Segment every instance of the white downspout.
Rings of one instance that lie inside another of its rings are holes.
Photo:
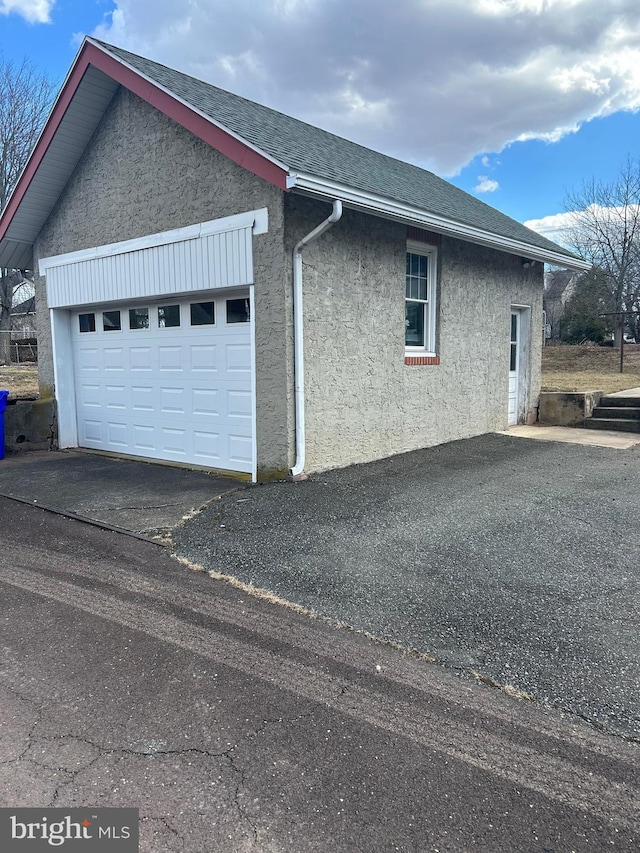
[[[304,357],[303,326],[302,252],[304,248],[319,237],[342,217],[342,202],[336,198],[333,202],[333,209],[329,217],[300,240],[293,249],[293,299],[294,321],[294,365],[295,387],[295,424],[296,458],[295,464],[290,473],[291,478],[300,477],[304,470],[306,458],[305,433]]]

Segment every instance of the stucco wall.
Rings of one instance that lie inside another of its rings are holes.
[[[345,210],[343,218],[304,253],[304,302],[307,440],[307,471],[359,462],[503,428],[507,426],[510,304],[531,305],[534,332],[528,357],[531,386],[529,408],[536,406],[540,380],[541,319],[542,293],[542,266],[523,271],[519,258],[445,237],[438,251],[438,341],[439,365],[408,366],[404,362],[404,315],[406,228],[401,225]],[[287,248],[329,213],[330,207],[297,196],[285,199]]]
[[[293,383],[287,356],[290,350],[290,297],[284,287],[283,218],[283,192],[244,170],[125,89],[118,90],[76,170],[37,241],[34,254],[36,259],[150,234],[263,207],[269,209],[269,232],[254,238],[256,345],[261,355],[257,362],[258,463],[264,474],[283,472],[289,464],[290,396]],[[54,382],[49,323],[42,321],[40,340],[40,372],[41,394],[49,396]],[[43,279],[37,281],[37,304],[42,317],[47,310]]]

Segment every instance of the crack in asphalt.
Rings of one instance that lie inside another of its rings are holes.
[[[4,761],[0,761],[0,765],[6,765],[18,762],[24,757],[31,747],[31,744],[34,732],[40,722],[42,713],[42,709],[34,699],[22,694],[12,686],[4,684],[6,690],[12,693],[19,699],[29,705],[34,707],[36,716],[33,723],[25,737],[26,745],[23,751],[15,758]]]
[[[312,718],[312,713],[299,714],[290,718],[282,717],[262,720],[260,726],[246,733],[234,743],[223,750],[214,751],[196,747],[187,747],[176,749],[137,749],[125,746],[108,747],[92,739],[69,732],[55,735],[43,736],[34,741],[34,734],[39,724],[55,721],[55,714],[47,715],[46,710],[34,700],[21,694],[17,689],[8,687],[9,691],[22,701],[36,707],[37,716],[25,738],[25,746],[19,755],[0,764],[19,764],[23,762],[57,773],[63,773],[67,778],[60,781],[56,786],[50,799],[45,808],[55,807],[65,789],[77,782],[80,776],[88,771],[102,759],[117,756],[153,757],[186,756],[197,756],[210,759],[225,760],[230,770],[239,777],[233,793],[233,803],[240,818],[249,828],[254,844],[258,844],[258,828],[251,814],[246,810],[242,801],[242,789],[246,787],[246,771],[234,754],[241,745],[259,736],[272,726],[294,724],[301,720]],[[28,755],[29,751],[39,744],[73,742],[85,744],[98,753],[73,770],[62,765]],[[184,847],[185,840],[165,816],[141,813],[139,818],[141,823],[145,820],[159,820]]]

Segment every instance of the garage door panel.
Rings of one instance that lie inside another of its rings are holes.
[[[186,428],[162,426],[159,431],[161,444],[160,448],[161,452],[171,455],[171,458],[178,458],[185,459],[187,456]]]
[[[190,359],[189,368],[192,372],[197,373],[206,372],[211,374],[219,372],[217,363],[218,353],[218,347],[214,344],[199,344],[189,346],[189,351]]]
[[[227,392],[227,408],[228,414],[231,419],[246,418],[251,419],[252,415],[252,397],[250,389],[244,390],[233,390],[229,389]]]
[[[104,387],[105,393],[105,407],[110,410],[127,410],[130,406],[130,393],[128,388],[124,385],[115,385],[109,384]]]
[[[234,462],[238,464],[250,464],[252,452],[252,442],[249,436],[234,434],[230,434],[228,439],[229,443],[229,458]]]
[[[249,343],[241,344],[227,343],[225,349],[225,367],[228,372],[251,374],[251,351]]]
[[[129,348],[129,367],[132,372],[152,372],[153,368],[153,350],[151,346],[136,346]]]
[[[159,373],[174,372],[182,373],[185,369],[183,362],[183,354],[184,346],[181,344],[172,346],[164,345],[159,346],[157,350],[157,362]]]
[[[195,457],[201,461],[201,464],[206,464],[219,465],[222,458],[220,451],[220,433],[211,431],[195,430],[193,436],[193,452]]]
[[[91,384],[83,382],[78,386],[77,391],[78,398],[82,403],[86,407],[102,408],[103,403],[102,396],[102,386],[98,384]]]
[[[81,332],[77,316],[72,319],[79,445],[146,457],[198,464],[253,473],[253,420],[252,353],[249,323],[226,323],[225,296],[205,294],[198,301],[213,301],[215,322],[192,327],[189,300],[168,300],[162,310],[152,305],[145,311],[139,307],[129,315],[130,306],[126,303],[108,308],[112,312],[120,311],[121,330],[104,332],[99,306],[91,309],[96,315],[95,331]],[[148,322],[148,327],[129,329],[129,323]],[[160,320],[171,325],[160,326]]]
[[[85,346],[79,348],[80,356],[79,369],[82,374],[96,373],[101,370],[103,366],[102,361],[102,351],[96,347],[89,347]]]
[[[220,413],[219,409],[220,403],[218,390],[213,388],[192,388],[192,411],[194,415],[203,416],[207,418],[219,417]]]
[[[160,412],[163,414],[175,414],[186,415],[185,404],[185,389],[181,387],[162,387],[160,393]]]
[[[116,421],[107,421],[106,438],[107,444],[110,449],[117,449],[122,452],[130,443],[128,432],[128,427],[126,422]]]
[[[100,444],[104,443],[103,432],[103,425],[101,421],[88,419],[84,418],[81,423],[81,433],[85,441]]]
[[[133,444],[135,451],[144,453],[144,455],[152,454],[156,452],[157,448],[156,427],[152,425],[133,424]]]
[[[156,409],[157,397],[157,393],[154,386],[148,385],[131,385],[131,409],[135,412],[154,412]]]

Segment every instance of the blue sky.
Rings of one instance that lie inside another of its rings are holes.
[[[92,34],[369,146],[430,169],[522,222],[561,215],[567,190],[576,189],[584,179],[613,180],[627,156],[640,156],[640,13],[635,0],[492,0],[329,0],[161,0],[0,0],[0,52],[6,61],[27,58],[61,84],[85,34]]]

